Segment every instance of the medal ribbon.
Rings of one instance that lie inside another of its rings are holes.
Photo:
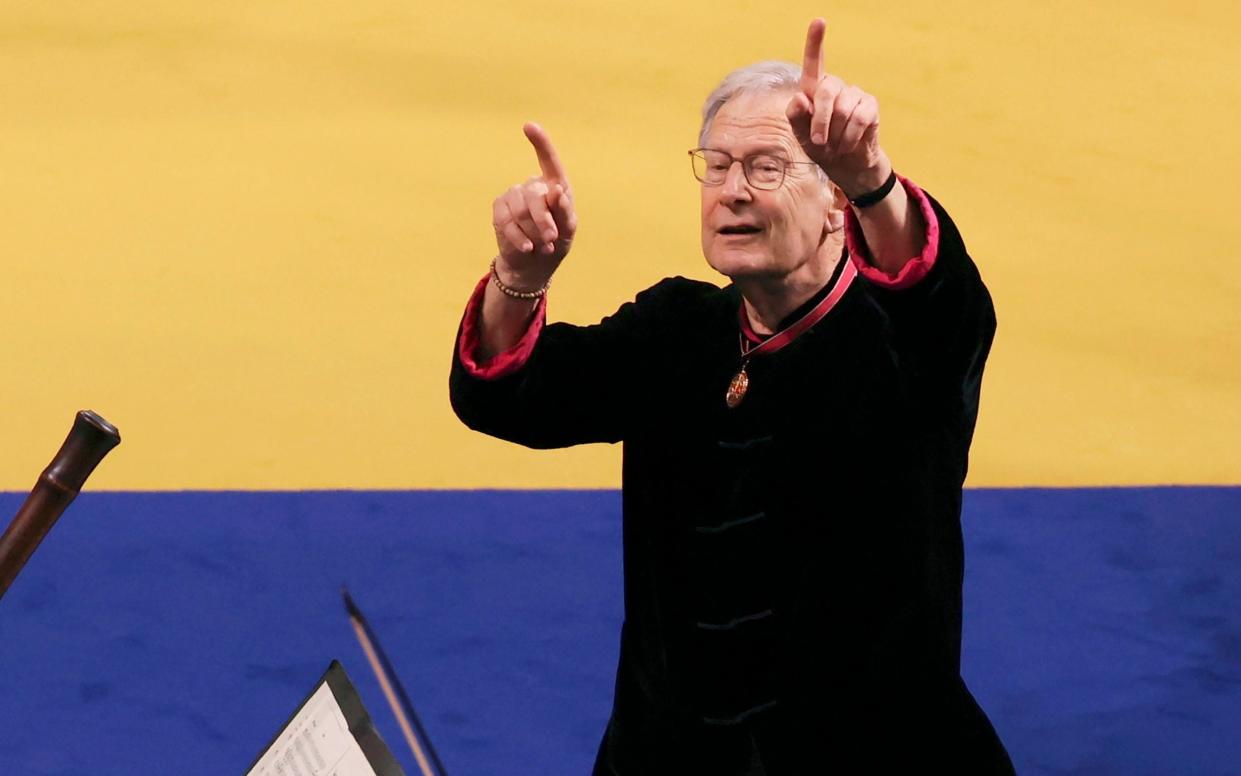
[[[825,317],[844,295],[858,274],[857,268],[847,254],[841,257],[846,263],[835,285],[827,296],[801,318],[785,329],[772,335],[757,345],[745,351],[743,355],[747,361],[756,356],[774,353],[788,345],[801,334]],[[741,325],[743,330],[750,328],[743,300],[740,310]]]
[[[748,390],[749,378],[746,370],[752,357],[776,352],[790,343],[825,316],[839,302],[858,274],[857,269],[846,253],[841,260],[847,262],[834,286],[825,297],[801,318],[785,329],[773,335],[750,349],[746,348],[746,331],[750,329],[744,301],[742,301],[739,312],[741,328],[739,335],[742,357],[741,367],[731,380],[725,398],[728,409],[734,409],[742,403]]]

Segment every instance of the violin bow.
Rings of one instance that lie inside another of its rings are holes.
[[[358,640],[398,722],[423,776],[447,776],[447,772],[440,760],[405,691],[366,619],[356,605],[346,588],[342,585],[342,597]],[[424,752],[419,740],[425,743],[426,752]]]

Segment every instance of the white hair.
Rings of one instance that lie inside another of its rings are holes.
[[[705,145],[707,134],[716,115],[725,103],[739,95],[768,92],[793,91],[799,88],[802,71],[800,66],[785,61],[767,60],[740,68],[728,74],[708,96],[702,110],[702,121],[698,141],[700,146]],[[821,168],[816,168],[822,181],[827,182],[828,178]]]

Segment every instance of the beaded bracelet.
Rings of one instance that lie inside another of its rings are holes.
[[[534,291],[521,291],[508,286],[499,277],[496,266],[498,257],[492,259],[490,267],[490,274],[495,285],[501,292],[510,297],[525,300],[533,300],[543,297],[546,293],[551,283],[550,279],[540,288]]]

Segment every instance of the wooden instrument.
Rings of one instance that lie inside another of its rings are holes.
[[[107,453],[121,442],[117,429],[93,411],[78,411],[73,425],[61,448],[37,480],[34,487],[0,538],[0,598],[4,594],[52,526],[77,495],[89,476]]]

